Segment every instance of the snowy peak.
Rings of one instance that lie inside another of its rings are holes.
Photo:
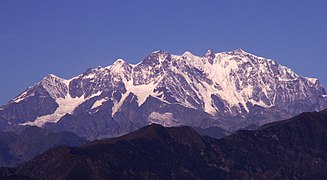
[[[259,57],[253,54],[249,53],[246,51],[242,49],[239,48],[231,51],[226,52],[222,52],[223,54],[227,54],[233,56],[244,57],[248,57],[246,56],[251,57],[256,57],[260,59]],[[262,58],[265,59],[267,58]]]
[[[120,68],[124,66],[125,65],[129,65],[127,62],[122,59],[117,59],[110,67]]]
[[[205,53],[204,57],[207,58],[210,64],[213,64],[213,60],[215,57],[215,53],[211,50],[210,49]]]
[[[196,56],[189,51],[185,51],[182,55],[182,57],[193,57]]]
[[[150,53],[152,54],[161,54],[168,53],[166,51],[162,50],[158,49],[160,50],[156,50],[152,52]]]
[[[49,74],[47,75],[43,78],[43,80],[52,79],[63,79],[53,74]]]
[[[51,98],[55,99],[60,98],[64,98],[69,92],[69,81],[52,74],[48,74],[48,75],[44,77],[41,81],[33,86],[30,87],[11,101],[11,102],[16,103],[18,103],[25,100],[29,98],[31,98],[37,95],[42,96],[49,94]]]
[[[205,54],[205,57],[214,55],[214,52],[210,49],[209,48]]]
[[[242,54],[250,54],[248,53],[242,49],[240,48],[237,49],[233,50],[230,52],[234,54],[239,54],[237,55]]]
[[[134,66],[132,66],[122,60],[118,60],[113,64],[109,70],[119,74],[119,78],[116,80],[122,82],[127,91],[142,97],[140,102],[144,102],[144,97],[151,96],[157,97],[153,92],[157,89],[164,89],[170,92],[165,96],[163,91],[157,91],[159,97],[168,98],[187,107],[200,108],[213,115],[221,111],[215,104],[213,97],[218,97],[224,102],[223,105],[228,111],[232,112],[234,107],[240,114],[248,113],[251,106],[256,105],[263,107],[271,107],[276,105],[277,91],[280,86],[286,89],[287,83],[299,83],[300,86],[307,86],[309,83],[301,81],[308,81],[312,87],[316,81],[314,79],[298,78],[298,75],[288,68],[279,64],[272,60],[256,56],[241,49],[237,49],[232,51],[223,53],[215,53],[209,49],[203,57],[197,56],[188,51],[179,56],[160,50],[153,52],[140,63]],[[188,93],[191,99],[185,101],[183,93]],[[299,91],[302,87],[298,87],[294,86],[292,92]],[[180,87],[180,91],[174,88],[178,83]],[[187,84],[179,80],[181,76]],[[303,96],[307,96],[302,90]],[[140,95],[141,91],[145,92]],[[146,88],[146,91],[141,88]]]
[[[140,63],[141,65],[150,66],[155,66],[160,64],[164,61],[170,61],[171,59],[171,54],[167,52],[160,50],[152,52],[149,56],[148,56]]]
[[[66,97],[69,92],[69,80],[64,79],[59,77],[52,74],[50,74],[41,80],[40,85],[42,85],[49,93],[54,99],[58,98],[62,98]]]
[[[118,59],[113,63],[114,64],[110,66],[109,69],[111,73],[123,73],[123,74],[127,72],[128,74],[131,71],[132,67],[131,65],[122,59]]]
[[[45,97],[49,98],[43,104],[51,102],[53,107],[45,110],[39,107],[42,111],[28,119],[27,124],[41,126],[48,122],[57,122],[67,114],[73,115],[87,113],[91,116],[98,113],[110,113],[113,119],[121,116],[121,110],[125,113],[136,113],[129,116],[133,118],[135,114],[142,119],[146,119],[150,122],[156,121],[165,124],[180,124],[181,115],[166,107],[177,107],[203,113],[215,119],[248,119],[254,114],[260,114],[268,120],[270,110],[277,114],[294,115],[301,112],[318,110],[327,107],[327,94],[317,79],[298,76],[295,72],[273,60],[251,54],[241,49],[237,49],[232,51],[216,53],[209,49],[203,56],[197,56],[188,51],[180,55],[173,55],[167,52],[160,50],[151,53],[138,64],[130,64],[122,59],[118,59],[111,66],[89,69],[80,75],[68,80],[49,74],[37,84],[26,91],[12,101],[11,105],[16,107],[26,99],[36,104]],[[151,99],[163,103],[158,107],[154,104],[147,110],[138,110],[148,104]],[[20,110],[24,112],[29,110]],[[137,114],[146,112],[146,114]]]

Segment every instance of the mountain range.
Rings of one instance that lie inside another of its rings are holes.
[[[219,139],[199,135],[191,127],[164,127],[160,125],[153,124],[123,136],[109,139],[97,140],[79,147],[60,146],[47,151],[41,155],[16,168],[1,168],[0,173],[1,177],[14,178],[55,179],[182,179],[327,179],[327,110],[319,112],[312,112],[304,113],[287,120],[267,124],[254,131],[241,130],[229,136]]]
[[[79,75],[70,79],[64,79],[52,74],[47,75],[38,83],[30,87],[9,102],[0,107],[0,130],[6,131],[28,125],[41,127],[53,131],[70,131],[84,138],[91,140],[119,136],[153,123],[160,124],[167,127],[183,125],[202,128],[218,127],[230,132],[252,125],[259,126],[269,122],[289,118],[302,112],[319,111],[327,107],[327,94],[317,79],[299,76],[295,72],[271,59],[261,57],[248,53],[241,49],[228,52],[215,53],[209,49],[203,56],[197,56],[189,52],[179,55],[174,55],[164,51],[154,51],[138,64],[130,64],[120,58],[109,66],[90,69]]]

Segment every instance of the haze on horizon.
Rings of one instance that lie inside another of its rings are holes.
[[[239,48],[256,55],[274,59],[279,63],[290,68],[301,76],[316,77],[327,87],[327,71],[325,70],[327,63],[324,52],[327,52],[327,23],[326,18],[327,1],[320,0],[314,1],[271,1],[264,2],[257,0],[249,2],[239,1],[171,1],[152,1],[148,0],[130,1],[125,0],[117,1],[61,1],[34,1],[2,0],[0,4],[0,75],[1,85],[0,106],[14,97],[50,73],[66,78],[70,78],[85,71],[86,69],[99,66],[106,66],[112,64],[116,59],[121,58],[131,63],[137,63],[153,51],[160,49],[175,54],[181,54],[185,51],[189,51],[197,55],[203,55],[209,48],[216,52],[227,51]]]

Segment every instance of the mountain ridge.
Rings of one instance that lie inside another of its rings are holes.
[[[271,123],[253,131],[245,130],[240,130],[233,134],[219,139],[212,138],[198,135],[192,128],[184,126],[180,127],[165,127],[155,124],[144,127],[136,131],[120,137],[94,141],[80,147],[72,147],[60,146],[50,150],[28,162],[16,168],[10,169],[0,169],[0,173],[3,177],[10,176],[17,176],[41,179],[78,179],[82,178],[91,179],[115,178],[138,179],[182,179],[186,178],[199,179],[210,179],[214,178],[223,179],[325,179],[327,175],[326,170],[327,148],[326,144],[327,136],[327,110],[319,112],[307,112],[283,121]]]
[[[59,131],[73,129],[75,134],[85,137],[91,138],[120,135],[152,123],[157,123],[167,126],[177,126],[181,125],[198,126],[204,128],[215,126],[223,128],[230,132],[252,124],[260,125],[273,121],[285,119],[305,111],[319,111],[327,106],[327,98],[325,90],[317,79],[304,77],[298,75],[290,69],[272,60],[250,54],[240,49],[218,53],[209,50],[202,56],[197,56],[187,51],[181,55],[174,55],[161,50],[153,52],[139,63],[131,64],[121,59],[116,60],[111,66],[89,69],[82,74],[67,80],[51,74],[47,76],[8,103],[0,108],[0,117],[13,124],[28,125],[34,125]],[[150,108],[148,104],[154,105]]]
[[[50,148],[53,148],[59,145],[78,146],[87,143],[85,139],[81,138],[70,132],[64,132],[56,133],[47,131],[47,130],[35,127],[24,126],[14,132],[12,131],[0,132],[0,166],[4,166],[11,167],[16,166],[25,162],[44,152]]]

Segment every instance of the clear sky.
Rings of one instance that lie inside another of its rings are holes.
[[[88,68],[111,65],[117,58],[122,58],[131,63],[135,63],[140,61],[151,52],[159,49],[167,51],[173,54],[182,54],[185,50],[190,51],[197,55],[203,55],[207,49],[211,49],[215,52],[227,51],[239,48],[254,54],[274,59],[281,64],[288,66],[300,75],[319,78],[322,84],[327,86],[327,57],[327,0],[275,0],[271,1],[253,0],[120,0],[113,1],[109,0],[58,0],[54,1],[46,0],[0,0],[0,104],[7,102],[30,86],[36,83],[46,75],[52,73],[64,78],[70,78],[83,72]]]

